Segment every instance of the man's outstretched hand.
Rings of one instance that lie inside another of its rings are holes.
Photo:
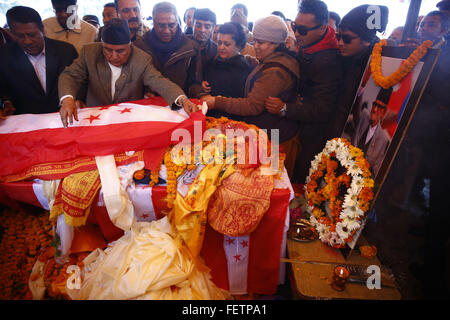
[[[73,124],[73,120],[74,118],[77,122],[78,121],[77,108],[78,110],[77,105],[75,101],[72,97],[67,97],[62,101],[60,111],[61,122],[62,121],[64,127],[67,128],[69,123],[71,125]]]

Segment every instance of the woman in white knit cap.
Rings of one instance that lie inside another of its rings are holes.
[[[214,109],[235,115],[243,116],[243,121],[254,124],[263,129],[267,129],[270,139],[272,129],[278,129],[280,142],[285,144],[284,149],[295,157],[297,150],[297,139],[298,127],[297,123],[283,117],[268,113],[264,108],[265,99],[270,96],[280,97],[284,101],[295,101],[297,94],[297,87],[299,76],[299,66],[294,54],[287,49],[285,45],[288,34],[288,30],[284,21],[278,16],[272,15],[256,21],[253,31],[256,56],[260,64],[250,73],[246,81],[244,98],[227,98],[219,96],[206,96],[201,99],[207,102],[209,109]],[[288,163],[286,167],[289,173]],[[287,159],[292,156],[287,155]]]

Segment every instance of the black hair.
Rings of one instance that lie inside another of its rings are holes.
[[[288,49],[285,43],[281,43],[276,47],[275,52],[279,52],[284,53],[290,56],[295,58],[297,57],[297,53],[293,51]]]
[[[314,19],[316,23],[320,23],[322,25],[327,25],[329,20],[329,14],[327,5],[322,1],[316,0],[303,0],[300,4],[299,9],[299,13],[307,14],[311,14],[315,17]]]
[[[6,15],[7,21],[8,26],[13,30],[12,23],[17,22],[15,23],[20,23],[24,24],[29,23],[35,23],[39,29],[39,30],[43,31],[44,28],[41,17],[37,11],[29,7],[21,6],[15,6],[7,11]]]
[[[198,20],[211,21],[215,25],[217,21],[216,20],[216,14],[211,10],[207,8],[202,8],[204,9],[196,9],[195,13],[194,14],[194,20]]]
[[[51,0],[53,6],[54,5],[58,5],[62,6],[75,5],[77,4],[77,0]]]
[[[431,11],[425,16],[439,16],[440,18],[441,26],[441,30],[448,30],[449,26],[449,20],[448,16],[445,12],[439,11]]]
[[[285,22],[286,20],[286,18],[282,12],[278,11],[274,11],[270,14],[273,15],[275,15],[281,17]]]
[[[248,11],[247,7],[244,4],[240,3],[236,3],[238,4],[233,5],[231,9],[232,12],[235,9],[243,9],[244,13],[245,16],[248,17]]]
[[[108,7],[112,7],[116,8],[116,6],[114,2],[111,2],[106,4],[105,3],[104,8]]]
[[[231,35],[233,40],[236,42],[236,46],[241,50],[246,46],[247,38],[247,36],[241,24],[234,22],[227,22],[219,27],[218,33],[223,34],[229,34]]]
[[[339,26],[341,20],[340,16],[336,12],[330,11],[329,14],[329,18],[334,20],[337,27]]]
[[[117,12],[119,9],[118,4],[120,0],[114,0],[114,2]],[[137,0],[137,1],[140,7],[140,0]]]
[[[97,16],[93,15],[91,15],[87,14],[89,15],[84,15],[82,20],[87,21],[94,21],[98,23],[99,25],[99,20]]]
[[[183,16],[183,20],[186,24],[186,14],[189,12],[187,11],[194,10],[194,14],[197,9],[195,7],[191,7],[187,9],[186,10]]]

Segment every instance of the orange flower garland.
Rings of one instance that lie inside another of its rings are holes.
[[[361,253],[361,256],[368,259],[375,257],[377,253],[377,249],[376,246],[372,245],[366,245],[364,246],[360,246],[359,249]]]
[[[2,233],[0,245],[0,300],[11,299],[32,299],[31,293],[28,287],[28,280],[33,266],[41,249],[50,246],[52,239],[52,225],[48,218],[48,214],[40,214],[17,212],[10,209],[5,209],[0,214],[0,228],[3,232]]]
[[[371,71],[375,84],[385,89],[387,89],[395,85],[401,81],[406,75],[410,73],[420,60],[424,57],[428,50],[432,46],[432,42],[429,40],[424,41],[420,46],[416,48],[406,61],[402,62],[401,66],[397,70],[387,77],[383,76],[381,68],[381,59],[382,47],[387,45],[387,40],[384,39],[374,45],[371,62],[370,63]]]
[[[305,195],[308,202],[307,211],[311,214],[310,221],[319,233],[319,238],[325,243],[337,248],[343,248],[349,242],[353,241],[353,236],[361,226],[360,221],[369,208],[374,195],[373,191],[374,183],[370,170],[370,166],[361,150],[353,146],[346,140],[341,137],[328,141],[325,148],[312,162],[310,172],[305,185]]]
[[[169,209],[173,208],[173,204],[175,200],[177,192],[177,178],[184,173],[186,169],[191,170],[195,169],[199,163],[207,164],[206,162],[214,159],[205,159],[205,155],[203,152],[207,146],[214,142],[214,140],[210,141],[203,141],[201,146],[191,144],[191,159],[190,163],[174,163],[172,156],[172,147],[165,152],[163,162],[166,167],[167,173],[167,194],[166,201]],[[224,117],[219,118],[207,117],[206,120],[206,129],[218,129],[223,132],[227,129],[240,128],[245,130],[247,129],[251,129],[258,133],[260,129],[253,125],[242,122],[234,121]],[[157,184],[160,168],[159,169],[151,172],[151,179],[150,186]],[[279,170],[283,168],[286,155],[280,152],[279,157]],[[201,159],[195,159],[196,154],[195,149],[199,147],[202,148]],[[238,148],[240,144],[234,143],[234,162],[236,162],[236,156],[239,152]],[[248,167],[247,162],[249,158],[249,149],[247,146],[246,151],[246,164],[242,165],[244,167]],[[271,144],[269,140],[267,140],[267,150],[271,151]],[[282,172],[280,170],[275,177],[280,179]],[[226,139],[224,139],[223,144],[224,150],[226,150]],[[224,161],[227,156],[227,154],[220,155]],[[258,139],[257,142],[259,147],[259,134]]]

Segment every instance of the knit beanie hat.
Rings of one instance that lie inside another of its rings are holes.
[[[131,39],[130,32],[127,20],[117,19],[119,18],[113,18],[104,26],[101,37],[102,41],[109,44],[117,45],[121,45],[130,43]]]
[[[254,39],[272,42],[273,43],[285,43],[287,39],[288,35],[288,30],[286,25],[282,18],[278,16],[272,15],[258,20],[255,23],[253,31]]]
[[[389,10],[386,6],[373,6],[366,4],[354,8],[346,15],[342,19],[339,25],[339,28],[345,30],[349,30],[353,32],[359,36],[363,40],[372,43],[376,42],[377,39],[376,32],[384,32],[387,26]],[[375,14],[373,10],[366,10],[370,7],[379,7],[380,17],[380,26],[371,26],[370,23],[372,20],[372,16]]]
[[[437,3],[436,7],[440,10],[450,10],[450,0],[444,0]]]
[[[377,95],[376,99],[375,101],[380,105],[386,108],[388,104],[391,97],[393,91],[393,87],[389,87],[388,89],[381,88]]]
[[[77,4],[77,0],[51,0],[52,4],[52,5],[61,6],[75,5]]]

